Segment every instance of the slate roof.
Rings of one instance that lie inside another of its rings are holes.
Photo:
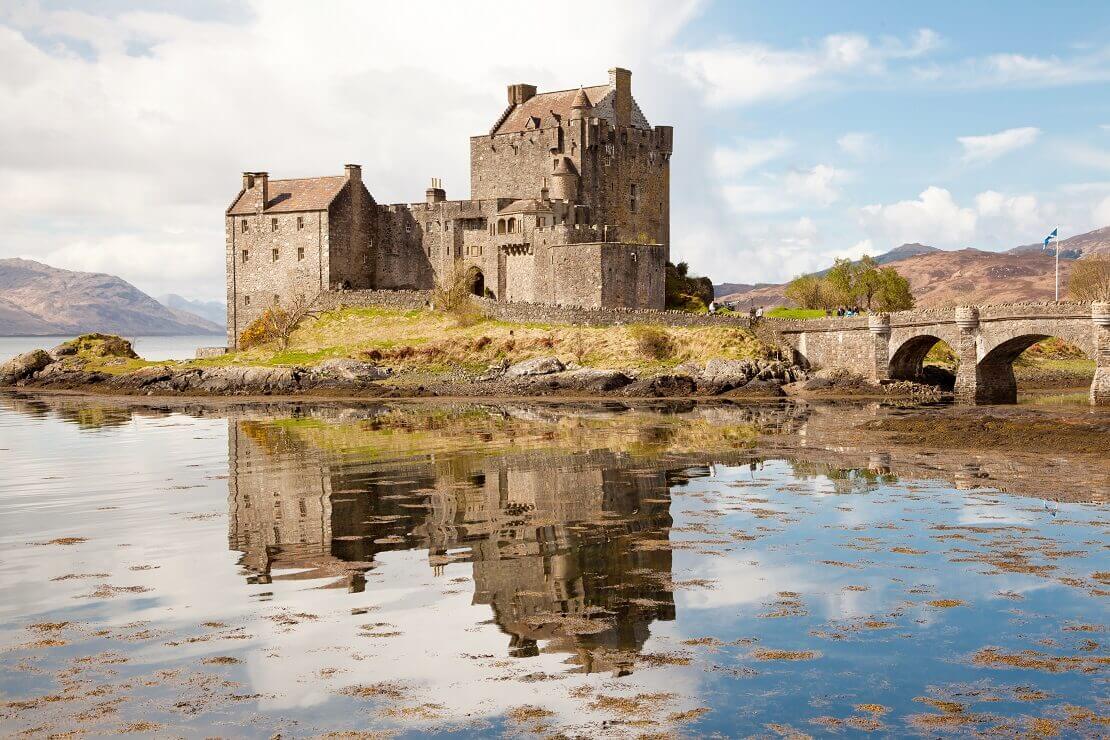
[[[537,199],[521,199],[513,202],[499,210],[498,214],[532,213],[548,213],[552,212],[551,204],[546,204]]]
[[[271,179],[268,183],[268,201],[263,213],[272,213],[326,210],[348,181],[345,175],[334,176],[277,180]],[[249,215],[254,213],[249,204],[248,190],[244,192],[228,210],[228,215]]]
[[[564,120],[569,119],[575,99],[580,89],[584,90],[591,106],[597,104],[610,90],[608,84],[584,88],[542,93],[537,94],[522,104],[515,106],[496,130],[496,134],[527,131],[528,118],[537,118],[540,122],[538,128],[547,128],[557,124],[553,113],[558,115]]]

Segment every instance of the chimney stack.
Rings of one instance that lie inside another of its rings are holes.
[[[354,182],[361,182],[361,166],[357,164],[345,164],[344,167],[347,180]]]
[[[536,95],[537,89],[535,85],[523,84],[514,84],[508,86],[508,102],[512,105],[518,105],[522,104]]]
[[[616,67],[609,70],[609,88],[615,92],[614,108],[617,127],[628,127],[631,122],[632,101],[631,86],[631,72],[623,68]]]
[[[268,173],[264,172],[243,172],[243,188],[244,192],[249,194],[247,202],[251,204],[253,210],[257,213],[264,211],[268,200]]]
[[[429,204],[446,201],[446,194],[443,188],[441,179],[432,177],[430,186],[426,191],[426,195],[427,203]]]

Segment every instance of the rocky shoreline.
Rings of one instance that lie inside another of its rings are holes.
[[[98,335],[77,348],[83,337],[50,350],[32,350],[0,365],[0,386],[21,390],[72,391],[110,395],[185,396],[354,396],[379,398],[472,397],[609,396],[631,398],[682,398],[713,397],[743,399],[764,399],[794,396],[904,397],[938,401],[947,395],[939,387],[903,381],[878,383],[843,372],[812,372],[779,360],[711,360],[705,363],[685,363],[667,371],[648,375],[629,370],[591,368],[564,362],[554,356],[536,357],[513,364],[502,363],[477,374],[460,371],[432,374],[401,372],[354,359],[330,359],[311,366],[249,366],[176,363],[151,364],[126,371],[113,371],[111,363],[138,359],[126,340]]]

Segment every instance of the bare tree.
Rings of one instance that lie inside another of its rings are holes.
[[[1070,296],[1075,300],[1085,302],[1110,301],[1110,259],[1096,257],[1077,260],[1073,265],[1068,287]]]

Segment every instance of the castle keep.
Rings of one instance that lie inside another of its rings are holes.
[[[266,172],[244,173],[242,187],[225,215],[229,347],[236,347],[242,331],[268,307],[299,295],[309,300],[327,291],[366,289],[427,289],[462,277],[476,294],[495,300],[596,308],[663,308],[665,264],[669,257],[669,165],[674,129],[650,125],[631,94],[631,72],[618,68],[609,71],[609,84],[540,94],[532,84],[509,85],[507,105],[488,133],[470,138],[471,178],[469,200],[448,200],[439,180],[433,179],[422,203],[379,205],[364,185],[360,166],[349,164],[341,176],[272,180]]]

